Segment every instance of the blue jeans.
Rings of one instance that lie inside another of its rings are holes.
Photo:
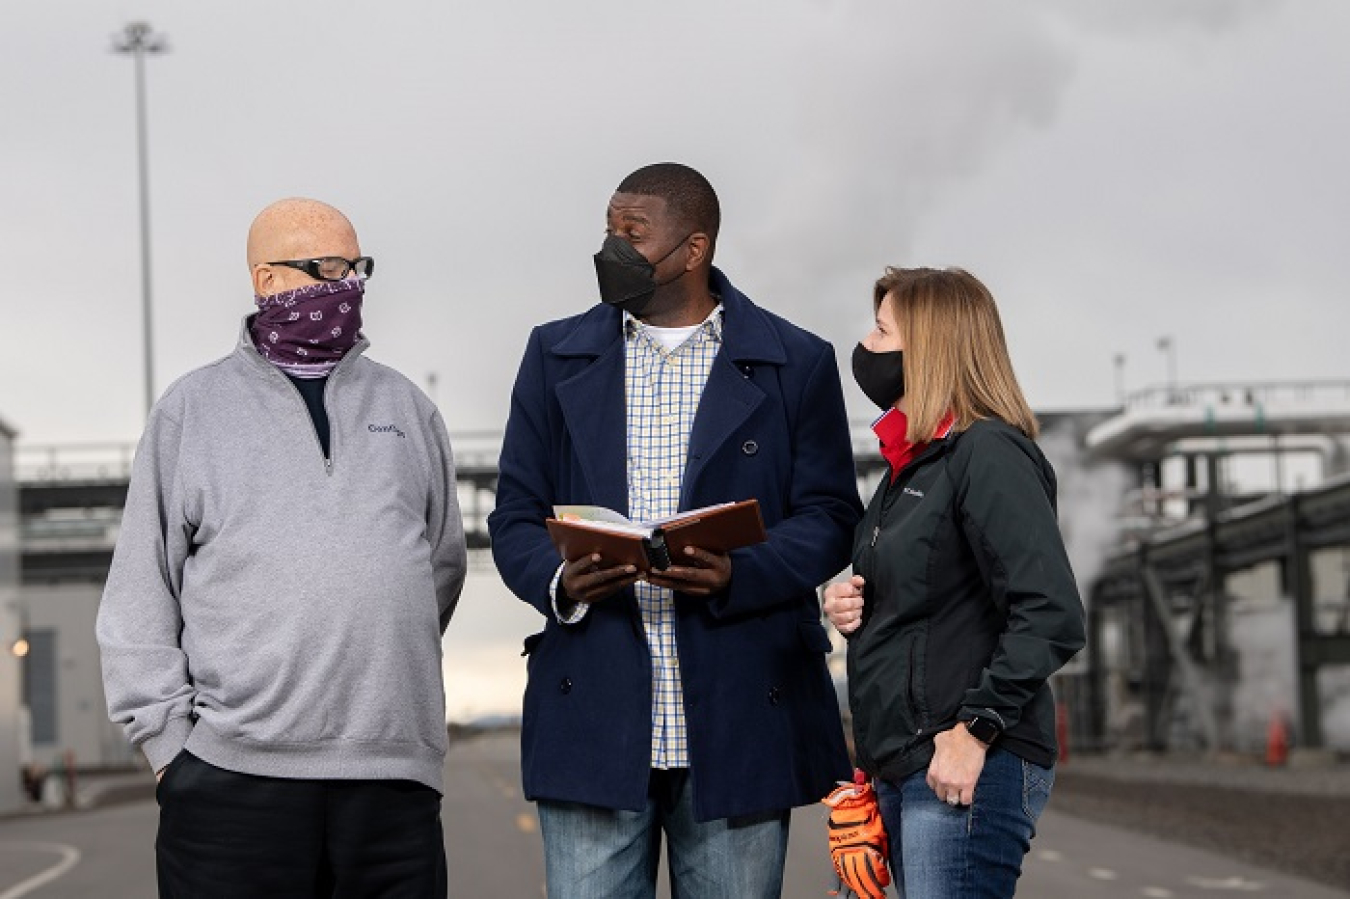
[[[669,872],[673,899],[777,899],[781,893],[789,823],[788,811],[745,818],[721,819],[699,823],[694,817],[690,779],[687,769],[653,770],[646,807],[637,812],[542,800],[537,805],[544,845],[548,899],[651,899],[655,896],[663,830],[669,847]]]
[[[951,808],[926,784],[926,771],[917,772],[897,784],[877,780],[877,794],[890,845],[893,880],[902,899],[1006,899],[1013,896],[1023,860],[1035,832],[1035,824],[1047,804],[1055,773],[996,747],[989,752],[975,790],[972,806]]]

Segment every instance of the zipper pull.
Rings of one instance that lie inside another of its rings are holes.
[[[875,525],[871,541],[870,546],[874,548],[876,544],[879,534],[880,529],[879,525]]]
[[[332,472],[332,462],[331,458],[325,458],[324,462],[326,474],[331,476]]]

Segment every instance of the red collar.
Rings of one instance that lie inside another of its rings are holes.
[[[895,480],[903,469],[930,445],[928,442],[915,444],[907,439],[908,421],[906,414],[892,407],[873,422],[872,429],[880,441],[881,453],[891,467],[891,482]],[[939,424],[934,439],[942,439],[948,436],[955,422],[954,414],[949,411]]]

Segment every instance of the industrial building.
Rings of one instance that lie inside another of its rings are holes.
[[[1087,587],[1091,618],[1090,740],[1102,746],[1252,752],[1286,729],[1297,748],[1350,752],[1350,381],[1175,386],[1140,392],[1117,414],[1095,426],[1084,437],[1084,457],[1131,467],[1136,474],[1117,516],[1120,534]]]
[[[25,651],[23,626],[19,601],[19,527],[17,490],[13,469],[13,444],[17,432],[0,418],[0,814],[13,810],[20,805],[19,771],[21,766],[22,692],[20,655]]]
[[[66,446],[59,449],[23,446],[17,455],[16,473],[19,483],[21,570],[20,602],[28,648],[24,661],[31,761],[43,769],[124,767],[139,761],[120,728],[108,722],[94,622],[116,539],[128,483],[133,449],[129,444]]]

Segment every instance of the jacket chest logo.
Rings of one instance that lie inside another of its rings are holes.
[[[400,438],[406,438],[405,433],[394,424],[379,425],[375,424],[368,424],[368,431],[372,433],[386,433],[395,435]]]
[[[924,492],[909,486],[905,486],[903,489],[903,494],[921,498],[925,496]]]

